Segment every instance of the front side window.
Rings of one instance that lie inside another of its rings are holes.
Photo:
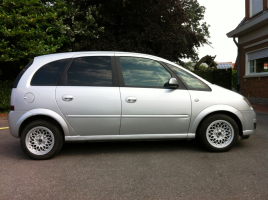
[[[187,85],[188,89],[197,90],[203,90],[210,91],[210,89],[207,85],[197,78],[188,73],[181,69],[172,65],[168,64],[167,64],[169,68],[171,68],[174,73],[180,77],[186,85]]]
[[[89,57],[83,57],[75,59],[68,71],[67,74],[67,85],[74,86],[112,86],[113,84],[112,74],[111,59],[109,56],[93,56]]]
[[[248,73],[246,74],[256,74],[260,73],[264,74],[268,73],[268,49],[262,49],[264,50],[257,51],[250,53],[247,54],[248,61],[247,59],[246,63],[247,62]]]
[[[61,59],[63,60],[59,60],[51,62],[41,67],[34,75],[31,81],[31,85],[34,86],[55,86],[57,85],[65,67],[69,60],[70,59]]]
[[[171,74],[161,65],[157,62],[153,60],[144,58],[130,57],[120,57],[120,60],[125,86],[144,87],[159,87],[161,88],[166,86],[168,82],[171,77]]]

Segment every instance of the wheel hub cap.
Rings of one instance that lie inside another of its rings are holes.
[[[53,148],[54,144],[54,136],[52,132],[50,130],[45,127],[43,127],[39,126],[32,129],[28,132],[25,140],[26,144],[27,147],[30,152],[36,155],[42,155],[46,154]]]
[[[224,120],[219,120],[212,122],[207,129],[206,134],[207,139],[210,144],[215,147],[219,148],[223,148],[227,146],[232,142],[234,135],[234,131],[232,125],[228,122]]]

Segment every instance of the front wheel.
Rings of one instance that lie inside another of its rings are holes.
[[[63,143],[63,139],[61,131],[57,125],[47,121],[43,120],[37,120],[30,123],[23,129],[21,137],[21,144],[22,148],[27,155],[34,159],[42,160],[43,159],[48,159],[52,157],[58,153],[61,148]]]
[[[237,125],[235,121],[230,117],[226,115],[220,114],[216,114],[208,117],[203,121],[200,127],[198,135],[204,147],[210,151],[217,152],[222,152],[227,151],[232,148],[236,141],[237,143],[239,130]]]

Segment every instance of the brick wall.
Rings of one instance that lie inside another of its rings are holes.
[[[250,0],[245,0],[245,20],[247,21],[250,17],[250,9],[249,11],[250,4]]]
[[[268,76],[266,77],[243,78],[244,75],[245,77],[245,65],[246,67],[245,54],[248,52],[256,50],[263,48],[268,47],[268,42],[245,49],[244,48],[244,47],[266,39],[268,39],[268,35],[243,44],[242,46],[241,44],[241,61],[240,86],[240,90],[244,96],[256,97],[261,98],[268,98]]]

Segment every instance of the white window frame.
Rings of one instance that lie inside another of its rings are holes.
[[[255,0],[250,0],[250,10],[249,8],[250,12],[250,17],[251,17],[258,13],[263,11],[263,0],[262,3],[262,10],[258,12],[253,14],[253,8],[252,10],[253,6],[253,1]],[[268,0],[267,0],[267,1],[268,1]]]
[[[250,73],[250,61],[248,59],[248,54],[259,51],[264,49],[268,49],[266,46],[265,48],[263,48],[252,51],[245,53],[245,74],[244,78],[251,77],[259,77],[268,76],[268,72],[256,73],[256,60],[253,61],[255,61],[254,64],[254,73]]]

